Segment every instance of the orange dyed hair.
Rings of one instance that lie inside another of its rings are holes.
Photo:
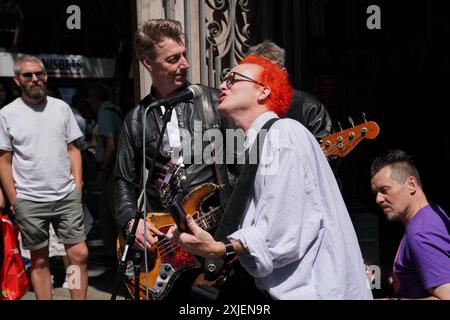
[[[263,68],[263,71],[258,75],[258,79],[255,79],[271,89],[271,93],[267,99],[266,104],[270,110],[274,112],[281,117],[288,111],[290,105],[293,92],[290,83],[287,72],[279,67],[277,64],[264,57],[256,55],[249,55],[242,60],[239,64],[254,64]]]

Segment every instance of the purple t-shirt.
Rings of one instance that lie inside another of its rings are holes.
[[[450,283],[450,218],[440,207],[434,204],[429,204],[423,208],[411,219],[406,227],[405,233],[400,244],[394,263],[394,272],[396,285],[395,286],[396,292],[394,296],[404,298],[422,298],[430,295],[427,289],[435,287],[443,284]]]

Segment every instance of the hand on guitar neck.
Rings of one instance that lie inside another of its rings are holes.
[[[150,248],[158,242],[158,236],[164,236],[166,235],[156,228],[152,223],[147,221],[146,226],[147,235],[146,236],[147,244],[147,248]],[[140,219],[136,232],[135,237],[135,241],[133,247],[135,249],[144,250],[145,237],[144,234],[144,220]],[[131,232],[132,227],[135,219],[131,219],[126,227],[128,232]]]
[[[191,215],[186,217],[187,229],[185,233],[179,230],[177,226],[173,226],[168,230],[167,235],[168,238],[177,245],[181,246],[185,250],[195,255],[213,259],[219,259],[225,252],[225,247],[224,243],[215,241],[211,234],[198,226]]]
[[[193,217],[190,215],[186,217],[187,227],[187,231],[191,233],[181,232],[176,226],[172,226],[167,233],[167,237],[174,243],[192,254],[206,258],[213,259],[221,259],[226,252],[226,248],[223,242],[215,240],[210,233],[201,228],[195,221]],[[246,253],[246,250],[239,241],[231,240],[230,240],[237,255]]]

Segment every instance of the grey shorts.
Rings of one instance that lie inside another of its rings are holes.
[[[86,239],[81,198],[81,192],[79,188],[75,188],[71,193],[64,198],[60,200],[52,202],[37,202],[21,199],[17,199],[14,207],[17,224],[21,233],[23,245],[24,248],[31,251],[41,249],[49,245],[49,224],[51,223],[59,240],[64,244],[78,244]]]

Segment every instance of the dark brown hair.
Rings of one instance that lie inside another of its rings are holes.
[[[384,154],[376,158],[373,162],[371,168],[371,176],[372,178],[381,170],[385,167],[389,166],[391,169],[391,179],[392,179],[400,183],[405,183],[408,178],[412,176],[415,177],[419,186],[422,187],[421,180],[417,169],[413,161],[412,157],[407,154],[403,150],[395,149],[393,150],[389,150]]]
[[[171,39],[179,43],[183,43],[184,39],[184,35],[182,31],[182,26],[179,21],[167,19],[151,19],[138,27],[135,36],[136,52],[139,60],[142,60],[147,57],[152,60],[155,58],[155,45],[162,41],[165,37]]]

